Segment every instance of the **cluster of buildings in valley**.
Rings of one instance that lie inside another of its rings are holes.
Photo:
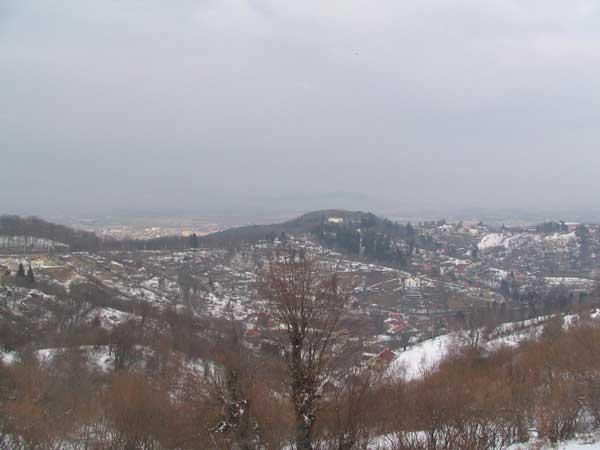
[[[199,236],[208,234],[219,231],[220,227],[216,224],[208,224],[201,226],[180,226],[168,227],[162,226],[140,227],[129,225],[119,225],[90,230],[101,236],[117,239],[133,239],[146,240],[170,236],[188,236],[195,234]]]

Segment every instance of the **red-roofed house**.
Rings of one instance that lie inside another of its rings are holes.
[[[387,362],[385,363],[389,363],[392,361],[396,358],[396,354],[393,352],[388,348],[386,348],[386,349],[379,353],[377,356],[378,359]]]

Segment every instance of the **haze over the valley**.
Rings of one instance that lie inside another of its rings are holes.
[[[0,449],[223,450],[551,450],[600,449],[600,77],[600,0],[0,0]]]
[[[386,211],[467,208],[573,209],[590,207],[600,189],[600,127],[600,1],[435,0],[317,1],[280,2],[269,0],[90,1],[5,0],[0,3],[0,143],[2,166],[0,197],[3,212],[43,214],[125,211],[212,211],[341,207]]]

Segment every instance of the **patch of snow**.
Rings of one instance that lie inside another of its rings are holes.
[[[506,237],[502,234],[496,233],[491,233],[484,236],[478,244],[478,250],[485,250],[501,246],[505,246]]]
[[[566,244],[577,239],[576,233],[574,232],[570,232],[572,233],[555,233],[555,234],[544,237],[544,240],[552,242],[553,241],[558,242],[556,243]]]
[[[421,342],[403,352],[401,349],[394,350],[395,353],[400,355],[396,359],[392,361],[386,371],[386,375],[396,378],[398,377],[403,378],[408,381],[419,378],[428,372],[435,370],[443,360],[449,355],[452,348],[464,338],[464,333],[458,332],[439,336],[435,338]]]
[[[11,365],[18,361],[19,357],[17,353],[13,351],[9,352],[0,352],[0,362],[7,365]]]
[[[101,307],[97,308],[94,308],[87,316],[92,319],[98,318],[100,322],[101,327],[109,330],[120,324],[125,322],[136,316],[133,315],[133,314],[125,312],[112,308],[106,308]]]
[[[543,277],[546,283],[551,286],[559,286],[561,285],[569,287],[589,289],[595,286],[596,282],[595,280],[582,278],[570,277]]]

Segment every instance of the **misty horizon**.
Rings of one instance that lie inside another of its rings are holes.
[[[385,0],[374,6],[358,0],[324,4],[312,0],[285,5],[268,0],[184,1],[167,4],[157,2],[25,1],[8,0],[0,8],[0,147],[5,166],[0,189],[1,212],[44,215],[125,212],[175,212],[296,211],[327,208],[363,209],[377,212],[478,210],[569,211],[582,215],[595,205],[595,194],[600,188],[599,120],[600,116],[600,2],[583,0],[570,2],[461,1],[396,2]]]

